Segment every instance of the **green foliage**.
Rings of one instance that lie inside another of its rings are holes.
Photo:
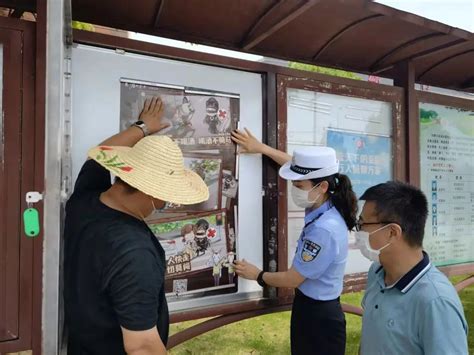
[[[189,224],[195,224],[198,220],[202,218],[208,221],[211,226],[216,226],[216,216],[214,215],[209,216],[198,218],[183,220],[182,221],[170,222],[154,224],[149,225],[150,228],[155,235],[167,233],[173,231],[181,231],[182,226]]]
[[[199,159],[197,160],[193,160],[190,165],[190,169],[197,173],[199,175],[204,179],[210,175],[214,173],[219,169],[219,165],[218,161],[211,159]]]
[[[290,62],[289,65],[290,68],[295,69],[313,72],[329,75],[346,78],[357,80],[362,80],[362,78],[355,73],[350,72],[342,70],[323,67],[307,64],[295,62]]]
[[[95,29],[93,25],[92,24],[76,21],[72,21],[72,28],[82,30],[93,32],[95,32]]]

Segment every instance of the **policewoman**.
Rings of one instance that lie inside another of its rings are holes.
[[[354,229],[357,212],[357,200],[348,177],[339,173],[339,166],[334,149],[327,147],[308,147],[295,150],[293,157],[284,152],[272,148],[258,141],[249,130],[232,132],[234,142],[238,144],[241,153],[259,153],[269,157],[282,166],[279,173],[282,178],[291,181],[291,197],[296,205],[305,209],[305,224],[301,233],[291,268],[283,272],[264,272],[245,260],[236,261],[236,272],[241,277],[257,281],[261,286],[286,287],[296,288],[291,319],[291,354],[344,354],[346,337],[345,318],[339,299],[343,286],[343,280],[348,251],[348,231]]]

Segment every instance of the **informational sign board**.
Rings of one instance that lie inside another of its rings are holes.
[[[420,144],[420,175],[421,187],[428,199],[429,207],[429,215],[425,230],[424,247],[429,253],[432,260],[439,266],[470,262],[474,262],[474,115],[474,111],[429,103],[420,103],[419,110]]]
[[[392,104],[387,102],[344,96],[290,88],[287,92],[288,113],[287,132],[288,141],[287,146],[288,153],[292,155],[293,149],[309,146],[328,146],[335,149],[340,163],[340,172],[347,175],[351,178],[355,192],[359,196],[370,186],[392,179],[393,174],[392,143]],[[304,210],[296,206],[290,197],[288,201],[288,265],[292,264],[297,242],[304,225]],[[370,262],[362,256],[359,250],[355,248],[353,235],[349,233],[349,254],[346,269],[346,274],[364,272],[368,270]]]
[[[327,138],[327,145],[335,149],[337,154],[340,165],[340,173],[349,176],[353,185],[354,190],[358,198],[370,187],[380,183],[388,181],[392,178],[391,147],[392,143],[390,137],[371,135],[363,133],[359,133],[336,131],[328,129]]]
[[[231,257],[245,258],[261,268],[263,263],[262,180],[262,161],[260,156],[253,155],[235,156],[235,146],[229,142],[229,132],[238,125],[249,128],[260,140],[262,136],[262,77],[258,74],[129,53],[118,53],[112,50],[77,44],[72,50],[72,180],[75,180],[89,149],[137,120],[145,99],[158,94],[164,98],[166,110],[164,118],[170,122],[170,130],[162,132],[172,137],[180,146],[183,152],[185,165],[200,174],[209,186],[211,197],[206,203],[192,206],[168,205],[164,213],[149,221],[152,230],[165,247],[167,258],[167,272],[166,289],[171,312],[258,298],[262,296],[262,288],[255,282],[235,277],[229,264]]]

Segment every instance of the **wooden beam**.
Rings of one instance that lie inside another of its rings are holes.
[[[474,52],[474,49],[469,49],[471,50],[464,51],[460,53],[457,53],[441,60],[435,63],[429,67],[420,74],[419,74],[417,78],[418,82],[422,77],[435,68],[440,65],[452,59],[469,53]]]
[[[321,54],[330,46],[335,42],[343,35],[354,28],[365,22],[376,18],[382,17],[385,15],[377,14],[375,15],[368,16],[353,22],[348,25],[339,31],[328,40],[318,51],[312,58],[313,61],[316,61]]]
[[[158,8],[155,16],[154,23],[153,27],[155,28],[159,28],[158,27],[165,3],[165,0],[161,0],[160,4]]]
[[[389,58],[393,56],[397,53],[419,42],[421,42],[434,37],[447,36],[443,33],[431,33],[426,35],[417,37],[408,41],[407,41],[400,45],[392,49],[382,56],[380,57],[371,65],[369,70],[372,72],[375,72],[379,66]]]
[[[467,41],[463,39],[458,39],[442,45],[438,46],[432,48],[418,53],[404,58],[392,63],[385,66],[372,72],[374,74],[378,74],[388,70],[396,66],[401,63],[405,62],[410,61],[421,59],[434,54],[439,54],[452,49],[465,45]]]
[[[241,41],[241,47],[243,47],[245,43],[249,38],[253,37],[256,31],[267,18],[273,13],[277,12],[277,10],[280,6],[286,2],[288,1],[286,0],[277,0],[277,1],[269,6],[264,12],[255,22],[246,33],[243,37]]]
[[[418,105],[415,87],[415,68],[412,62],[405,62],[398,64],[395,68],[394,85],[404,88],[403,113],[403,119],[406,130],[405,142],[407,142],[406,157],[405,157],[407,176],[406,175],[407,181],[415,186],[419,186],[420,182],[420,168],[418,155],[419,151],[419,139],[418,116]]]
[[[308,0],[305,4],[299,7],[294,11],[290,13],[286,16],[269,27],[262,32],[245,40],[242,46],[242,50],[248,51],[279,30],[306,12],[321,1],[319,0]]]
[[[467,90],[473,90],[474,88],[474,76],[471,76],[471,77],[464,81],[460,86],[462,89]]]

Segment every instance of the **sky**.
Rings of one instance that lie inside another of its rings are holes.
[[[448,25],[470,31],[470,32],[474,32],[474,0],[381,0],[376,2],[405,11],[419,15]]]
[[[381,0],[376,2],[405,11],[412,13],[455,27],[474,32],[474,0]],[[253,61],[259,61],[264,60],[262,56],[232,51],[201,45],[196,45],[189,43],[159,37],[140,34],[136,33],[132,33],[130,38],[170,46],[236,58]]]

